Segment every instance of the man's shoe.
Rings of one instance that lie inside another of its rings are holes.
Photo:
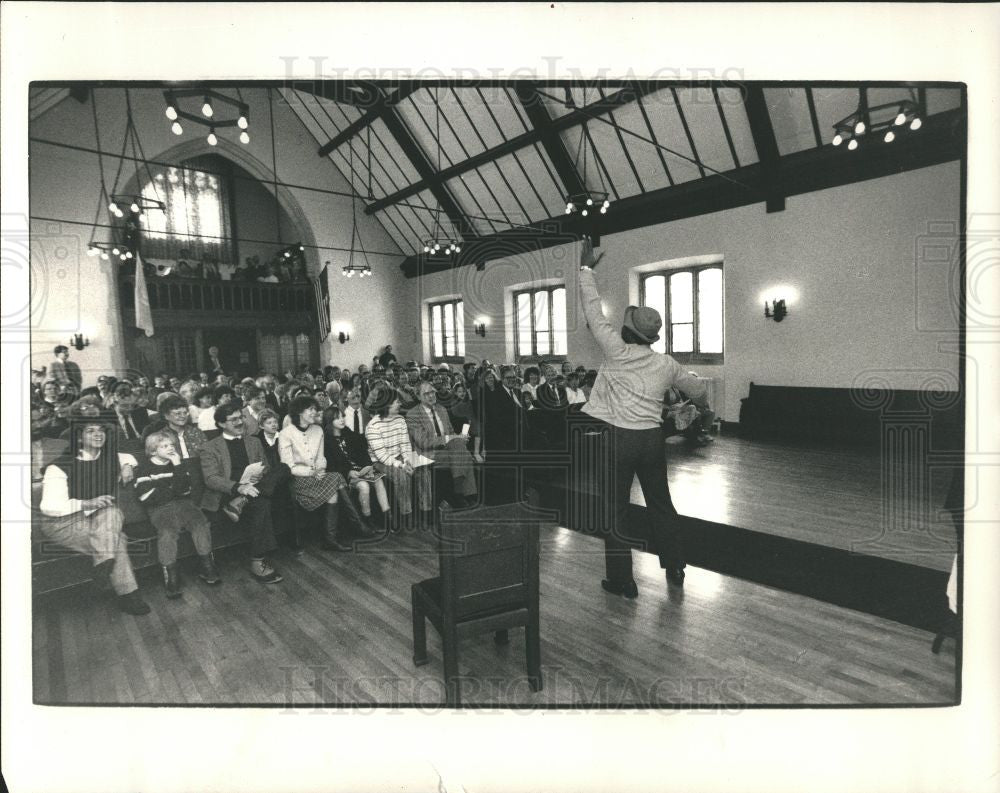
[[[638,597],[638,590],[636,582],[633,580],[623,583],[614,582],[604,578],[601,583],[602,588],[609,593],[622,596],[628,599],[634,599]]]
[[[103,561],[93,567],[93,578],[96,586],[102,591],[106,591],[111,589],[111,574],[113,570],[115,560],[112,558]]]
[[[126,613],[138,616],[150,613],[150,607],[141,598],[138,593],[138,589],[126,594],[117,596],[117,604],[119,609]]]
[[[245,496],[241,495],[228,502],[223,508],[223,512],[232,522],[239,522],[242,511],[249,499]]]
[[[167,599],[176,599],[182,596],[180,577],[176,562],[174,564],[162,566],[162,571],[166,594]]]
[[[198,575],[203,582],[209,585],[217,585],[221,583],[221,579],[215,566],[212,553],[205,555],[199,555],[199,561],[200,567]]]
[[[271,584],[279,582],[283,580],[282,576],[274,569],[266,559],[253,559],[251,563],[250,571],[254,578],[263,583]]]
[[[341,552],[349,552],[353,550],[352,546],[343,544],[338,538],[324,538],[321,542],[319,547],[324,551]]]
[[[665,569],[666,579],[668,583],[677,586],[683,586],[685,575],[684,567],[669,567]]]

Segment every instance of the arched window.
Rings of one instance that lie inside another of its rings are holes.
[[[210,260],[225,264],[234,262],[229,209],[229,175],[219,169],[219,159],[213,157],[207,163],[200,158],[189,160],[181,167],[155,168],[152,180],[143,187],[142,193],[145,198],[163,201],[166,205],[165,211],[150,210],[146,213],[141,233],[143,254],[148,258]]]

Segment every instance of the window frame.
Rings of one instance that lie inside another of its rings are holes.
[[[545,291],[548,295],[548,324],[551,341],[550,349],[555,350],[555,326],[553,309],[554,303],[553,295],[555,291],[561,289],[566,292],[567,300],[569,293],[565,283],[559,283],[518,289],[512,293],[512,312],[514,331],[514,343],[515,359],[518,364],[525,363],[537,363],[541,361],[561,362],[568,359],[568,343],[569,339],[568,326],[565,330],[567,353],[557,354],[553,352],[545,353],[537,353],[537,336],[539,332],[535,328],[535,295]],[[529,313],[531,344],[531,351],[527,353],[523,352],[520,347],[520,340],[521,330],[519,326],[518,307],[519,297],[525,294],[530,295]]]
[[[427,305],[427,318],[430,341],[430,359],[432,363],[464,363],[465,357],[461,352],[464,347],[465,320],[464,313],[464,301],[462,297],[430,301]],[[441,308],[440,348],[443,352],[447,352],[446,335],[445,310],[446,306],[452,306],[453,315],[455,319],[455,355],[435,355],[435,333],[433,317],[434,307]]]
[[[665,276],[664,294],[664,332],[666,336],[666,352],[679,363],[685,364],[724,365],[725,359],[725,284],[724,263],[720,261],[710,263],[672,268],[664,267],[640,273],[640,305],[646,306],[646,285],[649,278],[657,276]],[[718,353],[706,353],[698,351],[700,341],[699,332],[700,307],[698,297],[698,277],[701,271],[719,269],[722,279],[721,299],[722,335],[722,351]],[[673,324],[670,318],[671,294],[671,276],[681,273],[691,273],[692,280],[692,352],[673,352]]]

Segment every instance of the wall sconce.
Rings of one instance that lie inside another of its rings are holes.
[[[481,337],[485,338],[486,334],[486,328],[487,324],[485,318],[481,317],[477,319],[475,325],[474,332]]]
[[[338,335],[339,344],[343,344],[350,340],[350,334],[342,330]]]
[[[78,333],[71,337],[69,346],[74,347],[76,350],[81,351],[90,344],[89,338],[85,338],[82,334]]]
[[[764,302],[765,309],[764,314],[765,318],[773,319],[776,322],[781,322],[788,313],[786,305],[785,299],[776,299],[771,301],[770,307],[767,301]]]

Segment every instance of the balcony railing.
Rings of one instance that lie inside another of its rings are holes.
[[[150,305],[153,310],[249,313],[291,313],[298,314],[315,312],[315,295],[313,286],[309,283],[281,284],[229,281],[202,280],[170,276],[160,277],[153,276],[146,279]],[[120,282],[121,306],[128,312],[134,305],[135,274],[122,274]]]

